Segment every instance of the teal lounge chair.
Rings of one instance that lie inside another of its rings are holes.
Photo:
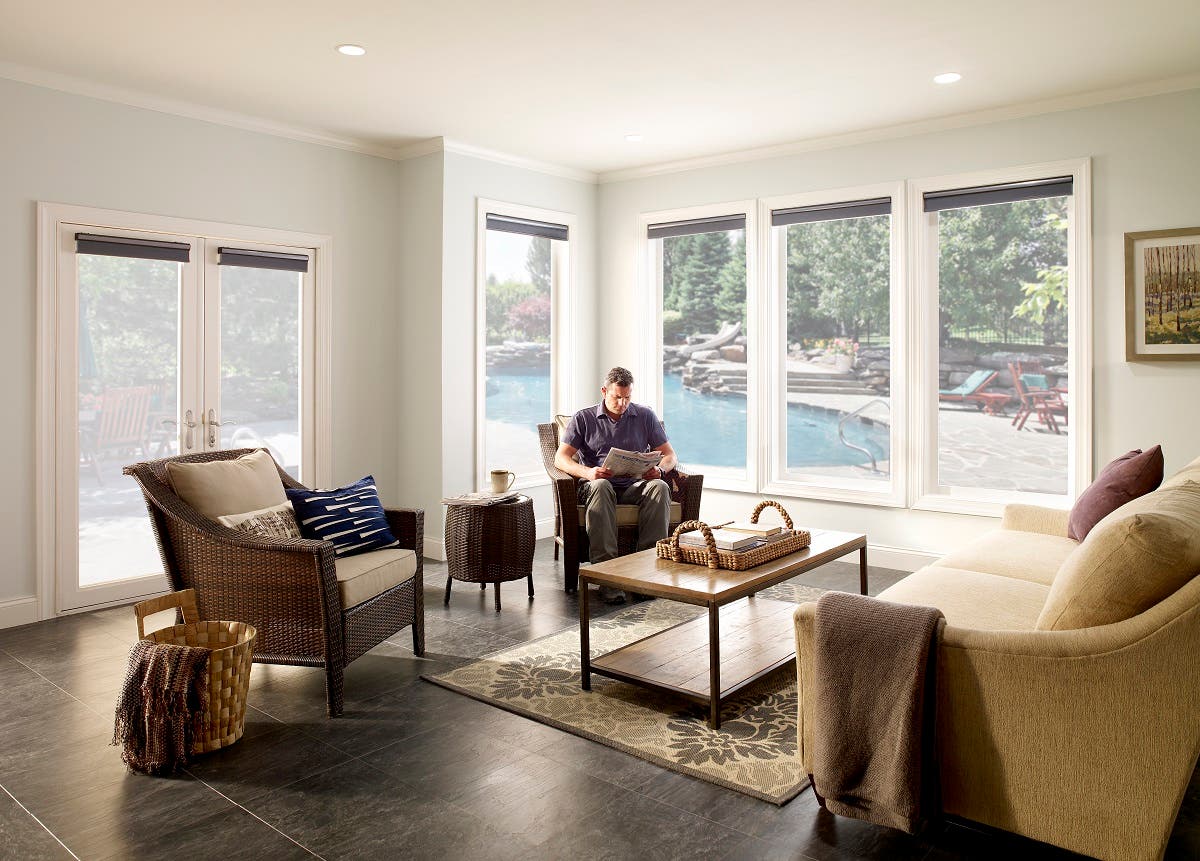
[[[980,395],[998,376],[998,372],[981,369],[973,372],[960,384],[952,389],[939,389],[939,401],[962,402],[972,400],[972,396]]]

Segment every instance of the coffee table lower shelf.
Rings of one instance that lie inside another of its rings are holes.
[[[706,615],[681,623],[583,663],[582,687],[590,691],[590,674],[595,673],[647,687],[669,691],[709,706],[709,726],[719,729],[721,704],[758,679],[794,661],[795,647],[791,618],[796,604],[751,596],[720,607],[710,604]]]

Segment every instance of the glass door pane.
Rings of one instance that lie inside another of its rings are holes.
[[[179,454],[180,437],[176,428],[179,417],[181,286],[183,263],[81,254],[77,258],[78,320],[77,403],[78,429],[77,508],[78,520],[78,580],[67,606],[83,606],[165,588],[160,558],[142,494],[134,479],[122,475],[122,466],[135,461]],[[125,596],[93,592],[89,601],[84,590],[153,576],[154,583],[131,583]]]
[[[302,331],[305,273],[238,266],[220,266],[219,410],[206,417],[209,422],[220,422],[218,428],[207,426],[207,444],[212,448],[265,447],[287,472],[299,480],[302,461]]]

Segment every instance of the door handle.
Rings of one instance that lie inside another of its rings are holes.
[[[197,425],[194,419],[192,410],[187,410],[185,414],[183,424],[186,429],[185,436],[185,447],[189,450],[193,449],[194,441],[193,430]]]
[[[207,414],[208,436],[208,443],[210,447],[215,447],[218,443],[218,428],[225,425],[235,424],[235,420],[221,421],[217,420],[214,409],[209,409]]]

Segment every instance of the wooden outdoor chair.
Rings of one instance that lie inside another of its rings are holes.
[[[143,457],[148,455],[149,435],[148,418],[153,389],[149,386],[107,388],[103,391],[99,410],[94,424],[88,428],[81,428],[80,439],[80,453],[83,464],[92,468],[98,483],[103,484],[100,468],[101,461],[108,454],[128,455],[133,452],[140,452]]]
[[[133,477],[143,490],[164,567],[173,590],[195,589],[200,618],[247,622],[258,629],[253,662],[325,668],[329,717],[342,714],[345,666],[398,632],[411,625],[414,655],[424,655],[423,590],[423,511],[414,509],[386,509],[387,521],[401,548],[415,552],[415,571],[410,578],[350,607],[342,604],[333,542],[326,541],[248,537],[202,515],[175,494],[165,468],[170,461],[191,463],[233,459],[252,453],[255,449],[233,449],[137,463],[124,467],[124,473]],[[282,484],[290,488],[304,487],[275,464]],[[361,569],[371,552],[341,559]]]
[[[579,480],[559,469],[554,463],[561,433],[569,420],[570,416],[558,416],[554,422],[538,425],[541,452],[546,470],[553,483],[553,495],[555,506],[555,536],[554,559],[558,560],[561,547],[564,569],[564,589],[568,592],[577,591],[580,561],[588,558],[589,545],[583,519],[584,507],[578,504],[577,487]],[[677,493],[673,487],[670,523],[671,531],[681,522],[698,519],[703,483],[703,475],[685,475],[679,473],[682,485]],[[634,551],[637,544],[637,505],[617,505],[617,533],[619,554],[624,555]]]
[[[1022,362],[1009,362],[1008,366],[1013,378],[1014,388],[1020,403],[1011,423],[1019,430],[1023,429],[1030,415],[1036,415],[1040,423],[1056,434],[1061,433],[1059,417],[1063,425],[1067,422],[1068,406],[1062,397],[1062,391],[1048,387],[1044,373],[1039,365],[1035,363],[1024,366]]]

